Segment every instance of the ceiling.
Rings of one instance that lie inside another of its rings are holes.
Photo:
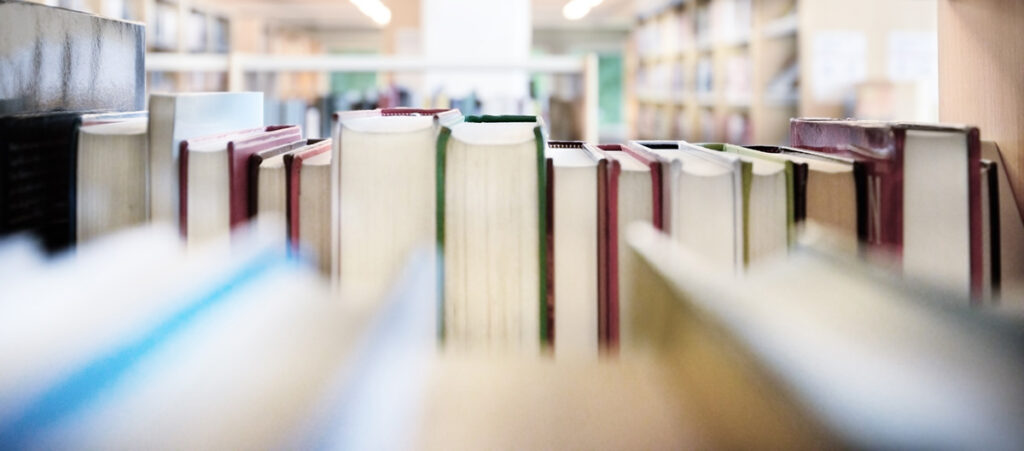
[[[233,17],[252,17],[289,26],[300,26],[323,31],[371,30],[380,28],[346,0],[194,0],[205,8],[222,12]],[[577,21],[569,21],[562,16],[562,8],[569,0],[529,0],[532,4],[533,28],[548,29],[604,28],[621,29],[629,28],[634,16],[634,0],[605,0],[585,17]],[[393,17],[409,11],[418,14],[420,0],[381,0],[393,11]],[[406,18],[405,23],[418,23],[418,18]],[[515,1],[511,0],[490,0],[495,1]]]

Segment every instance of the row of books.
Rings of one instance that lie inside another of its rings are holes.
[[[542,122],[531,116],[463,116],[456,110],[383,109],[336,113],[332,140],[304,140],[298,126],[263,126],[261,93],[152,94],[148,114],[81,115],[77,141],[75,223],[78,241],[149,222],[174,224],[190,247],[215,241],[230,242],[230,231],[260,215],[286,218],[287,232],[279,237],[312,261],[341,288],[375,299],[387,290],[409,253],[421,246],[437,246],[442,339],[452,347],[503,347],[536,350],[552,343],[556,353],[591,354],[617,347],[619,331],[633,301],[622,295],[629,267],[619,232],[635,221],[653,223],[719,271],[743,273],[749,266],[786,254],[805,221],[839,231],[848,251],[980,302],[998,291],[1000,281],[998,172],[996,162],[984,161],[977,128],[860,121],[793,119],[790,147],[691,144],[681,141],[640,141],[600,146],[578,142],[548,141]]]

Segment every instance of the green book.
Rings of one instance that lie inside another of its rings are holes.
[[[736,155],[711,150],[680,141],[634,141],[627,144],[633,151],[659,161],[663,169],[661,202],[663,227],[675,241],[702,257],[708,266],[742,272],[751,259],[749,211],[752,164]]]
[[[776,154],[772,154],[736,145],[724,143],[701,143],[700,146],[714,150],[735,154],[756,163],[762,173],[773,173],[779,169],[777,165],[781,165],[784,172],[786,193],[785,201],[787,228],[787,244],[793,245],[796,238],[796,224],[797,220],[796,211],[797,202],[796,195],[796,170],[792,161]]]
[[[437,141],[436,184],[437,208],[437,241],[439,256],[439,276],[440,334],[448,347],[462,348],[538,349],[550,340],[547,304],[549,270],[548,245],[548,162],[544,153],[546,140],[539,120],[532,116],[468,116],[465,122],[442,128]]]

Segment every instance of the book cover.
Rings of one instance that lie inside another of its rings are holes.
[[[787,242],[791,245],[795,242],[796,236],[796,206],[799,201],[796,196],[796,187],[797,183],[796,178],[797,169],[792,161],[746,147],[725,143],[702,143],[701,146],[714,150],[721,151],[751,158],[766,160],[785,165],[785,170],[787,198],[786,212],[787,222]],[[801,171],[806,178],[806,165],[799,165],[803,167]],[[804,178],[802,183],[806,184],[806,179]]]
[[[259,170],[260,166],[265,160],[288,153],[306,145],[312,145],[320,142],[326,140],[326,138],[301,140],[253,153],[249,158],[248,165],[249,188],[248,203],[248,213],[250,219],[258,213],[258,202]]]
[[[178,156],[177,177],[175,183],[177,190],[176,194],[177,202],[176,217],[182,238],[188,238],[189,201],[188,203],[190,154],[193,152],[193,148],[204,145],[225,145],[224,150],[235,140],[242,140],[266,132],[266,128],[251,128],[253,129],[237,130],[231,132],[200,137],[192,139],[182,140],[179,145]],[[228,170],[223,176],[228,188],[228,201],[229,209],[228,213],[230,218],[230,205],[234,202],[230,190],[230,173],[233,165],[231,160],[225,156]],[[204,195],[213,195],[213,193],[204,193]]]
[[[230,205],[230,223],[232,228],[244,223],[250,218],[249,201],[251,195],[250,188],[249,171],[250,157],[258,152],[292,144],[302,140],[301,129],[297,126],[280,125],[264,127],[264,132],[241,140],[233,140],[228,143],[227,154],[229,163]]]
[[[606,230],[605,235],[605,278],[607,282],[607,314],[604,328],[605,332],[604,339],[609,348],[614,349],[619,345],[620,323],[620,262],[622,258],[619,254],[619,243],[625,241],[622,235],[624,231],[619,229],[619,179],[622,172],[621,164],[615,158],[606,158],[608,162],[604,205]],[[651,179],[651,201],[653,225],[661,231],[661,214],[662,184],[660,179],[661,171],[661,163],[648,155],[620,144],[604,144],[596,146],[601,153],[622,152],[631,156],[649,168]]]
[[[905,203],[906,149],[909,137],[923,134],[962,134],[966,140],[963,150],[966,161],[966,192],[958,194],[966,196],[968,262],[969,296],[979,299],[983,289],[982,234],[980,201],[981,191],[980,153],[981,149],[980,133],[976,127],[932,124],[897,123],[826,119],[791,119],[790,140],[793,146],[855,159],[863,163],[869,183],[868,222],[867,239],[870,246],[899,259],[907,266],[905,223],[907,219],[903,214],[907,208],[926,208],[930,206]],[[923,259],[915,255],[914,266]]]
[[[300,241],[300,220],[301,216],[300,201],[301,175],[304,161],[321,154],[331,151],[331,140],[321,140],[301,149],[293,153],[286,154],[284,158],[287,172],[287,231],[292,250],[297,252]]]

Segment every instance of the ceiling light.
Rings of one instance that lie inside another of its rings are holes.
[[[599,5],[603,0],[570,0],[563,8],[563,14],[567,20],[577,20],[582,18],[588,14],[591,9]]]
[[[380,25],[385,25],[389,23],[391,19],[391,10],[379,0],[350,0],[360,11],[376,23]]]

